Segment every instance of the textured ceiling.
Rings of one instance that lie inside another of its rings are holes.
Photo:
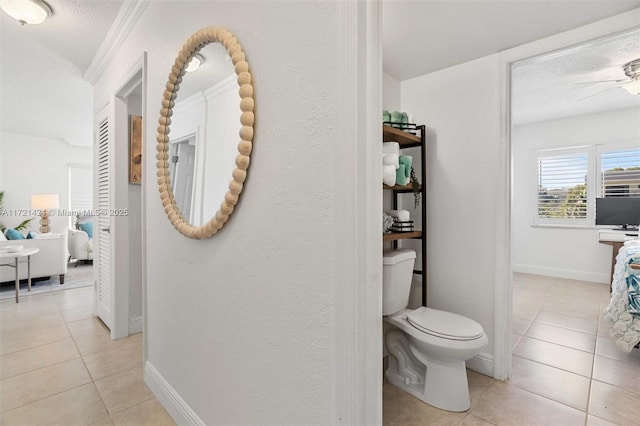
[[[401,81],[489,55],[640,7],[640,0],[494,0],[384,0],[382,21],[383,63],[385,73]]]
[[[92,140],[92,87],[82,77],[114,20],[123,2],[107,0],[47,0],[53,10],[53,16],[40,25],[21,25],[0,11],[0,131],[63,140],[71,144],[91,146]]]
[[[628,34],[597,40],[587,44],[563,51],[524,61],[514,65],[512,72],[512,117],[514,124],[520,124],[590,114],[605,111],[627,108],[640,107],[640,96],[634,95],[619,87],[622,83],[601,81],[606,80],[627,80],[622,68],[625,64],[640,57],[640,30]]]
[[[125,0],[47,0],[55,14],[42,25],[22,27],[0,11],[0,131],[64,140],[73,144],[92,145],[92,88],[82,77]],[[620,13],[640,6],[640,0],[502,0],[498,1],[476,0],[463,1],[407,0],[383,0],[383,43],[384,71],[397,79],[402,80],[458,64]],[[168,11],[184,3],[166,1]],[[166,52],[171,58],[177,52]]]

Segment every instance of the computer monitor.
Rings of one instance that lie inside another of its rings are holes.
[[[640,197],[606,197],[604,198],[596,198],[596,225],[610,225],[617,226],[623,229],[636,229],[640,222]]]

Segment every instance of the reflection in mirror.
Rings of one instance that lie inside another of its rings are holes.
[[[210,43],[200,50],[198,55],[202,63],[196,70],[186,73],[175,101],[169,138],[170,176],[176,204],[186,221],[195,226],[201,226],[213,216],[223,199],[235,165],[234,160],[237,154],[236,145],[240,128],[240,101],[234,68],[224,47],[219,43]]]
[[[242,47],[229,31],[221,27],[209,27],[197,31],[184,44],[175,61],[168,78],[160,112],[156,149],[158,186],[163,207],[173,226],[182,234],[190,238],[201,239],[211,236],[223,227],[236,207],[246,179],[253,145],[254,127],[254,106],[252,77]],[[186,69],[195,56],[202,62],[197,70],[187,74]]]

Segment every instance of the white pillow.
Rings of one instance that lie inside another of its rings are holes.
[[[5,235],[3,234],[5,233],[0,232],[0,241],[7,241],[7,239]]]

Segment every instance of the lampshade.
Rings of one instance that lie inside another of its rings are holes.
[[[39,24],[45,21],[46,18],[52,15],[52,10],[50,6],[42,0],[0,0],[0,8],[10,16],[22,24]]]
[[[205,62],[205,58],[201,55],[200,54],[196,54],[191,60],[188,64],[185,70],[187,72],[193,72],[197,70],[200,66],[202,64]]]
[[[629,92],[630,93],[636,95],[640,95],[640,79],[637,79],[620,86]]]
[[[33,194],[31,197],[31,208],[40,210],[59,209],[59,194]]]

